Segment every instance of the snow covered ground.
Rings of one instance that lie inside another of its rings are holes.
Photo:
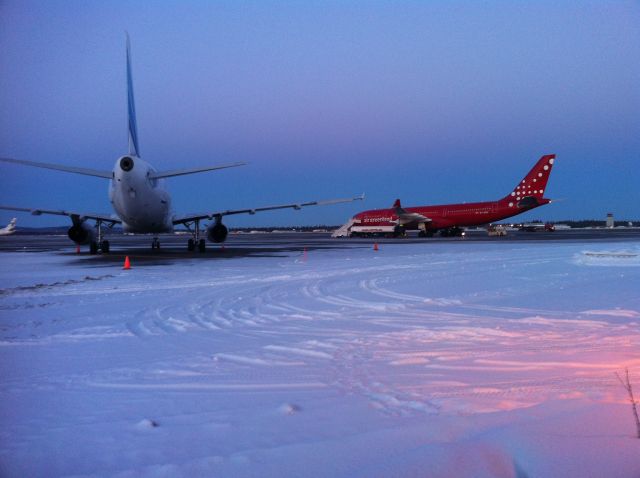
[[[626,393],[613,374],[628,367],[640,393],[640,243],[466,243],[383,244],[377,253],[367,247],[210,260],[185,258],[163,265],[136,265],[128,272],[113,264],[50,252],[0,254],[0,477],[38,476],[441,477],[640,477],[640,447]]]

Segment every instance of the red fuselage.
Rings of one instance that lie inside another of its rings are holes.
[[[543,198],[530,205],[521,207],[517,205],[509,207],[509,201],[504,199],[496,201],[442,205],[421,206],[404,208],[407,213],[414,213],[428,218],[432,220],[424,223],[427,230],[436,230],[454,227],[470,227],[489,223],[508,218],[548,203],[549,199]],[[365,226],[389,226],[402,225],[406,230],[419,229],[420,220],[416,220],[402,224],[399,223],[400,217],[393,208],[363,211],[354,216],[355,224]]]

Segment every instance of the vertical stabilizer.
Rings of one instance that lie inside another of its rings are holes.
[[[136,116],[132,76],[130,44],[130,40],[128,32],[126,32],[126,52],[127,74],[128,111],[128,128],[129,150],[129,154],[138,157],[140,156],[139,151]]]
[[[555,154],[541,156],[536,164],[522,180],[516,185],[511,193],[503,200],[516,201],[518,202],[525,197],[533,197],[539,200],[543,199],[547,184],[555,158]]]

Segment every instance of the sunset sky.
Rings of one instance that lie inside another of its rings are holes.
[[[546,196],[563,200],[526,214],[523,219],[561,220],[604,217],[610,211],[619,219],[640,219],[640,3],[633,1],[546,1],[358,2],[330,1],[127,2],[3,0],[0,11],[0,156],[111,170],[117,158],[127,152],[125,54],[125,29],[131,36],[140,154],[159,170],[237,161],[249,162],[246,167],[169,179],[175,213],[202,212],[367,194],[364,203],[227,218],[228,226],[319,224],[340,224],[359,210],[390,206],[397,197],[407,206],[496,199],[508,193],[542,154],[558,154]],[[0,204],[111,213],[106,180],[5,164],[0,165]],[[19,216],[18,225],[65,225],[66,218]],[[15,214],[2,210],[2,226]]]

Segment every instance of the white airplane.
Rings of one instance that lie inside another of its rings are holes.
[[[16,228],[15,227],[15,226],[17,219],[13,218],[6,227],[2,228],[0,228],[0,236],[5,235],[9,235],[14,233]]]
[[[128,154],[118,158],[113,171],[105,171],[0,157],[0,161],[103,178],[110,180],[109,198],[116,215],[94,214],[74,211],[8,206],[0,206],[0,209],[29,212],[34,215],[49,214],[71,217],[72,225],[68,231],[68,237],[78,245],[90,244],[90,253],[109,252],[109,242],[102,237],[102,223],[112,227],[116,224],[121,224],[125,233],[151,233],[155,234],[172,232],[175,225],[184,225],[192,234],[187,246],[190,251],[196,248],[203,253],[205,249],[205,240],[200,237],[200,220],[214,220],[206,229],[206,236],[209,241],[216,243],[224,242],[229,231],[222,221],[223,216],[238,214],[253,214],[257,212],[289,208],[298,210],[306,206],[335,204],[363,199],[364,195],[352,198],[316,201],[234,210],[216,211],[180,216],[174,215],[171,209],[171,197],[164,187],[164,178],[241,166],[246,163],[235,163],[158,172],[147,162],[141,159],[137,132],[131,64],[130,41],[127,33],[126,51],[128,102],[128,119],[129,149]],[[151,248],[159,248],[160,244],[158,238],[154,237]],[[95,227],[91,227],[85,222],[89,220],[95,221]]]

